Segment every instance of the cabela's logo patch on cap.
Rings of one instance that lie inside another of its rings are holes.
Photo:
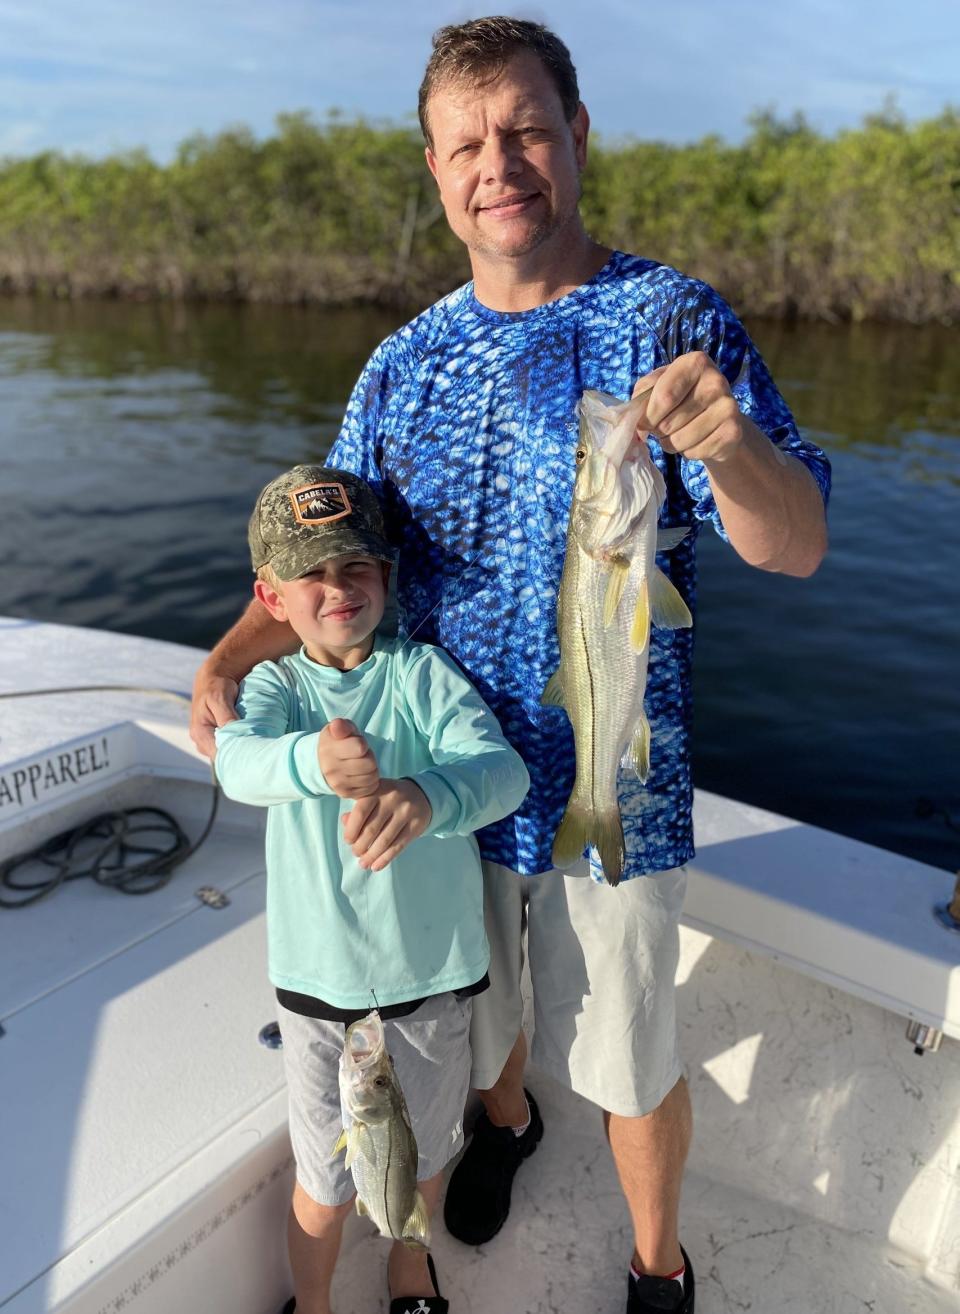
[[[345,517],[351,513],[352,508],[344,486],[339,483],[312,483],[292,490],[289,494],[295,517],[299,523],[307,525],[327,523]]]

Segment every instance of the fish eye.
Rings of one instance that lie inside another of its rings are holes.
[[[575,455],[576,464],[579,465],[585,460],[587,454],[586,449],[581,446],[577,448]]]
[[[374,1081],[374,1085],[380,1088],[386,1087],[387,1083],[386,1078],[382,1076],[377,1076]]]

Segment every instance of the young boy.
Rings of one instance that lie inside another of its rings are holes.
[[[528,773],[484,702],[451,660],[436,647],[374,635],[384,608],[393,549],[387,544],[377,497],[359,477],[336,469],[299,465],[261,490],[248,527],[256,596],[276,620],[287,621],[303,644],[298,654],[256,666],[241,686],[237,719],[217,731],[216,769],[228,797],[269,807],[267,834],[269,976],[277,992],[290,1098],[290,1132],[298,1170],[288,1234],[298,1314],[329,1314],[329,1289],[344,1221],[354,1194],[350,1173],[331,1152],[342,1124],[337,1071],[346,1025],[378,1006],[418,1143],[420,1190],[431,1211],[440,1193],[442,1169],[462,1144],[461,1119],[468,1087],[470,996],[486,988],[488,959],[479,855],[472,832],[514,811],[528,790]],[[397,1242],[390,1252],[391,1314],[421,1302],[439,1314],[448,1308],[434,1290],[432,1261]]]

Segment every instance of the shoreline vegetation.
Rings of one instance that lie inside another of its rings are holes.
[[[274,134],[262,140],[243,128],[187,139],[165,166],[138,150],[96,160],[52,152],[0,161],[0,292],[54,297],[384,306],[414,311],[470,277],[464,251],[446,224],[423,159],[420,132],[410,127],[296,113],[279,116]],[[816,133],[799,114],[784,121],[765,111],[751,117],[749,136],[737,147],[712,136],[682,147],[653,142],[595,143],[584,182],[583,214],[589,233],[604,243],[667,262],[714,285],[743,315],[845,322],[871,319],[944,324],[960,322],[960,108],[947,108],[936,118],[908,124],[890,104],[856,128],[828,138]]]

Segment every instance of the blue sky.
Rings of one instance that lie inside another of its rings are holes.
[[[98,155],[141,145],[162,161],[190,134],[244,122],[260,136],[269,132],[277,112],[307,108],[322,117],[329,108],[399,121],[414,114],[417,89],[435,27],[499,9],[446,0],[421,5],[402,0],[48,0],[0,0],[0,155],[23,155],[47,148]],[[800,108],[822,132],[855,125],[892,93],[909,119],[934,115],[948,102],[960,103],[960,4],[950,0],[716,0],[557,0],[505,8],[506,12],[548,23],[570,46],[595,129],[607,139],[631,136],[681,142],[715,132],[732,141],[741,139],[750,110],[771,106],[786,115]]]

